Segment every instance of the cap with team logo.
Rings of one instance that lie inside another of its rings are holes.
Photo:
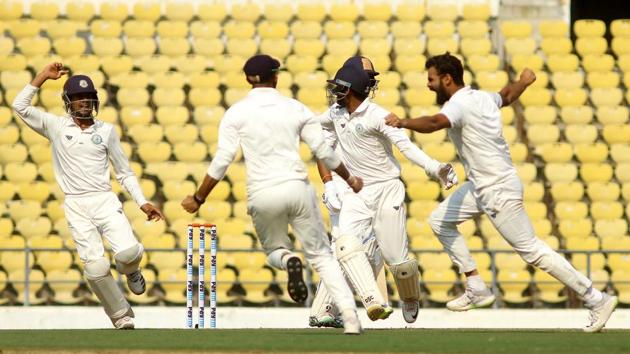
[[[248,59],[244,65],[243,70],[250,81],[254,83],[264,81],[268,79],[278,71],[280,67],[280,62],[272,57],[264,54],[259,54],[261,55],[256,55]]]
[[[63,95],[67,96],[71,96],[76,94],[85,93],[90,93],[97,94],[97,92],[92,81],[88,76],[84,75],[74,75],[69,78],[65,83],[63,89]]]

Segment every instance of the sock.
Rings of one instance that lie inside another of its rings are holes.
[[[476,292],[482,292],[486,290],[487,288],[484,282],[481,278],[480,275],[472,275],[467,277],[467,287],[471,289]]]
[[[601,291],[592,287],[590,287],[584,295],[583,298],[586,304],[589,305],[595,305],[600,302],[603,298],[603,295]]]
[[[273,251],[267,256],[267,260],[270,265],[275,268],[283,270],[286,270],[286,255],[290,255],[292,254],[289,250],[280,248]]]

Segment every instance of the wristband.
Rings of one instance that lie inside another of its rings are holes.
[[[356,182],[357,181],[355,177],[354,176],[350,176],[347,180],[348,185],[352,187]]]
[[[198,205],[201,205],[205,203],[205,199],[201,199],[195,194],[197,193],[193,194],[193,198]]]
[[[321,177],[322,182],[326,183],[327,182],[332,181],[332,176],[331,174],[327,174]]]

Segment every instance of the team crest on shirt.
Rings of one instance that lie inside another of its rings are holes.
[[[363,134],[365,130],[364,126],[362,124],[358,124],[355,126],[355,130],[357,134]]]
[[[101,143],[102,142],[102,138],[101,136],[97,134],[93,134],[91,138],[91,141],[95,144],[97,145]]]

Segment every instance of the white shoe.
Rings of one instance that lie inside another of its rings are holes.
[[[127,284],[130,291],[136,295],[142,295],[146,290],[146,283],[144,278],[139,268],[134,272],[126,275],[127,279]]]
[[[416,301],[405,301],[403,302],[402,311],[404,320],[408,323],[413,323],[417,320],[419,309],[419,303],[416,299]]]
[[[116,321],[114,325],[116,329],[124,329],[122,330],[130,329],[134,329],[135,327],[133,320],[133,318],[129,316],[124,316]]]
[[[355,310],[346,310],[342,312],[344,334],[353,335],[358,335],[362,333],[362,328],[359,319]]]
[[[583,328],[584,332],[592,333],[601,331],[604,327],[606,323],[615,309],[618,303],[618,298],[615,296],[611,296],[603,292],[603,297],[601,301],[597,304],[593,306],[585,306],[590,309],[589,318],[589,324]]]
[[[464,294],[457,298],[448,302],[446,306],[449,310],[454,311],[466,311],[472,309],[485,307],[489,306],[494,302],[496,298],[488,288],[483,292],[476,292],[469,288],[467,288]]]

